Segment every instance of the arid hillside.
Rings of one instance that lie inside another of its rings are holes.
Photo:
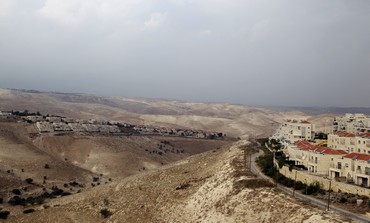
[[[89,189],[85,192],[50,200],[42,206],[35,207],[34,213],[24,214],[21,209],[10,209],[11,213],[8,218],[7,222],[53,222],[56,218],[60,222],[279,222],[283,223],[288,222],[306,223],[311,222],[351,222],[349,219],[308,206],[274,190],[269,183],[256,178],[247,171],[245,164],[243,149],[246,149],[247,141],[240,141],[231,146],[225,146],[220,149],[203,153],[157,169],[132,176],[121,181]]]
[[[288,118],[311,118],[318,126],[326,125],[324,120],[315,116],[310,116],[300,111],[280,111],[262,108],[240,105],[209,103],[197,103],[180,101],[116,97],[106,97],[84,94],[56,93],[45,93],[33,91],[24,91],[4,89],[0,89],[0,110],[20,110],[39,111],[43,114],[53,114],[75,118],[110,120],[139,124],[206,130],[226,133],[226,136],[246,138],[257,136],[269,136],[281,121]]]
[[[56,134],[39,134],[33,124],[22,123],[0,118],[0,198],[4,203],[0,202],[0,208],[8,206],[9,201],[16,196],[22,199],[33,198],[38,197],[46,192],[50,194],[56,191],[62,194],[61,188],[66,192],[74,194],[89,188],[121,180],[128,176],[152,170],[165,165],[208,150],[214,150],[232,142],[228,140],[213,140],[178,137],[148,136],[133,136],[90,134],[83,135],[71,133],[62,135]]]

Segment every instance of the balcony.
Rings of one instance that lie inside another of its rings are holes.
[[[340,170],[344,167],[342,165],[330,164],[330,168],[336,169],[339,170]]]

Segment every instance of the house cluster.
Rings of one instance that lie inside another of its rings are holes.
[[[212,139],[221,138],[225,136],[223,133],[209,132],[204,131],[202,130],[182,129],[178,129],[162,127],[147,126],[139,125],[141,126],[136,126],[132,128],[137,131],[141,134],[150,134],[169,135],[180,136],[184,137],[203,138],[207,138]]]
[[[313,137],[309,138],[302,133],[301,135],[295,131],[289,131],[294,136],[278,135],[282,132],[279,128],[276,134],[269,139],[280,139],[284,146],[283,151],[286,157],[296,165],[302,168],[312,174],[319,175],[333,179],[363,186],[370,187],[370,132],[361,130],[370,128],[366,124],[358,128],[353,128],[354,119],[350,118],[347,122],[341,122],[340,129],[334,129],[340,123],[336,121],[333,122],[333,133],[328,135],[327,146],[325,147],[319,145],[315,141]],[[344,117],[337,118],[334,120],[344,120],[348,117],[361,117],[362,120],[367,119],[365,115],[359,114],[352,115],[347,113]]]
[[[69,132],[84,133],[122,134],[131,135],[162,135],[186,137],[197,138],[215,139],[224,137],[224,133],[213,132],[209,132],[201,130],[181,129],[161,127],[141,125],[136,126],[131,124],[112,121],[100,120],[96,120],[92,119],[88,120],[68,118],[59,116],[48,115],[44,116],[39,113],[32,113],[26,112],[12,111],[10,112],[0,112],[0,116],[16,117],[20,118],[25,122],[34,124],[40,133],[65,133]]]

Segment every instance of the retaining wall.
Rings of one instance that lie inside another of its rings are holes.
[[[283,175],[293,180],[295,179],[295,175],[297,171],[296,180],[308,184],[319,182],[324,190],[329,190],[329,181],[331,181],[331,189],[335,192],[345,192],[358,195],[370,197],[370,189],[358,186],[340,182],[333,180],[327,179],[321,176],[317,176],[306,173],[308,172],[296,170],[289,171],[289,167],[285,166],[284,166],[278,170]]]

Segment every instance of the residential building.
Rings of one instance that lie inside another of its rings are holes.
[[[347,182],[354,183],[358,185],[369,187],[370,185],[370,154],[351,153],[346,155],[341,158],[336,158],[331,166],[329,170],[329,176],[332,178],[341,178],[339,177],[345,178]]]
[[[314,145],[307,141],[296,141],[295,143],[290,145],[286,147],[285,152],[288,156],[290,160],[294,160],[296,165],[302,165],[306,167],[309,172],[322,175],[329,175],[329,169],[334,159],[340,158],[347,154],[347,152],[340,150]]]
[[[344,131],[355,134],[370,132],[370,118],[363,114],[351,114],[347,113],[342,117],[335,117],[333,123],[333,132],[340,131]]]
[[[356,135],[355,134],[344,131],[338,131],[334,133],[336,134],[329,134],[327,144],[328,142],[328,147],[336,149],[339,149],[347,151],[349,153],[357,153],[370,154],[370,133],[363,133]]]
[[[270,137],[270,139],[274,139],[287,144],[297,142],[295,141],[304,140],[312,140],[314,137],[315,126],[309,122],[304,120],[299,121],[297,120],[287,120],[277,129],[274,135]]]

